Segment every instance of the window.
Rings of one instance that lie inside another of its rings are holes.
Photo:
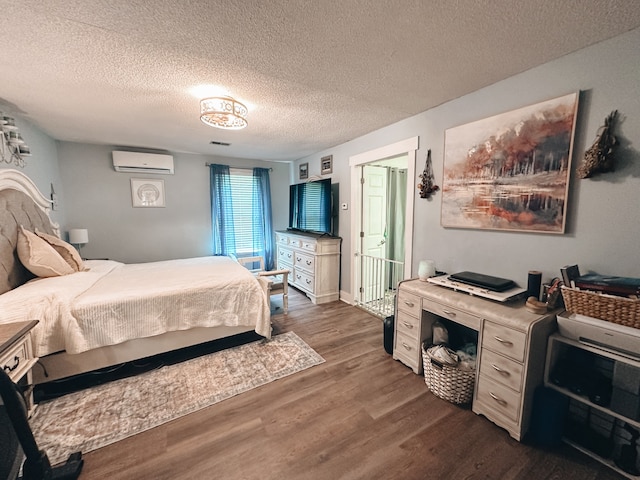
[[[264,258],[267,269],[273,268],[274,258],[270,190],[268,169],[256,168],[252,170],[232,168],[222,165],[211,165],[211,194],[213,255],[229,255],[248,256],[259,255]]]
[[[256,188],[254,189],[255,180],[251,170],[239,169],[230,168],[230,176],[232,203],[232,209],[235,239],[235,253],[242,255],[245,254],[249,256],[258,254],[256,250],[260,251],[264,250],[264,239],[261,233],[253,231],[254,225],[262,222],[254,222],[253,213],[254,193],[258,193]]]

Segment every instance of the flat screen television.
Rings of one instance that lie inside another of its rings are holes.
[[[328,178],[309,182],[291,185],[290,190],[289,229],[307,232],[312,232],[332,234],[332,196],[331,179]]]

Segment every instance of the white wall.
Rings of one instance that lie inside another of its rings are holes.
[[[640,233],[640,156],[638,145],[640,130],[640,28],[566,56],[372,133],[298,161],[309,163],[309,175],[320,174],[320,157],[333,154],[332,182],[340,184],[338,202],[351,202],[349,157],[419,135],[420,147],[417,155],[416,174],[422,173],[427,149],[431,147],[436,184],[442,182],[444,132],[447,128],[579,90],[581,94],[572,171],[576,169],[606,115],[615,109],[620,110],[624,119],[618,131],[622,143],[616,172],[588,180],[579,180],[574,174],[570,186],[566,234],[560,235],[445,229],[440,226],[440,191],[430,201],[418,198],[415,177],[412,186],[415,196],[413,273],[422,258],[435,258],[439,269],[447,271],[472,270],[508,277],[525,286],[527,270],[543,270],[545,280],[558,275],[561,265],[576,262],[582,269],[608,274],[640,277],[637,241]],[[131,208],[129,178],[134,175],[116,173],[111,166],[111,147],[55,141],[31,125],[10,106],[2,105],[2,110],[13,115],[33,154],[24,170],[47,196],[52,182],[60,197],[60,209],[53,214],[65,233],[71,227],[89,228],[90,242],[82,251],[88,257],[106,257],[128,262],[146,261],[210,254],[210,235],[208,170],[203,166],[206,161],[241,166],[270,166],[274,168],[271,176],[275,228],[287,227],[288,184],[298,182],[297,166],[292,170],[285,164],[176,153],[176,175],[164,176],[168,206],[163,209]],[[339,210],[339,234],[342,238],[342,290],[350,294],[351,248],[350,210]],[[12,168],[2,163],[0,168]]]
[[[544,281],[559,275],[560,266],[577,262],[583,272],[591,270],[604,274],[640,277],[638,242],[640,235],[640,76],[640,28],[625,34],[566,56],[346,143],[299,160],[296,164],[309,162],[309,175],[319,174],[321,156],[333,155],[332,181],[340,184],[340,202],[350,202],[350,180],[349,157],[415,136],[420,138],[417,155],[416,176],[423,171],[427,149],[431,149],[436,183],[442,185],[444,132],[448,128],[573,92],[581,90],[567,217],[567,232],[561,235],[455,229],[446,229],[440,226],[441,191],[430,200],[418,198],[418,177],[413,180],[415,199],[413,242],[413,276],[417,274],[417,265],[420,259],[430,258],[436,260],[438,270],[450,272],[469,270],[510,278],[526,287],[527,272],[533,269],[542,271]],[[613,109],[619,109],[624,119],[617,132],[622,143],[618,156],[616,172],[585,180],[579,180],[575,174],[585,151],[594,142],[596,131]],[[351,294],[349,282],[353,254],[351,247],[350,211],[340,210],[340,234],[342,238],[341,290]]]
[[[37,186],[44,196],[50,198],[52,183],[56,193],[61,197],[62,185],[55,141],[47,135],[20,116],[21,115],[9,106],[0,104],[0,109],[5,115],[14,117],[16,125],[26,143],[30,148],[32,155],[25,158],[27,164],[23,169],[15,165],[0,162],[0,169],[16,169],[27,175]],[[66,211],[61,207],[51,213],[51,217],[54,222],[59,223],[61,227],[65,224]]]
[[[174,153],[175,175],[159,175],[119,173],[113,169],[111,152],[115,147],[67,142],[58,142],[58,148],[64,191],[64,203],[67,210],[67,228],[87,228],[89,232],[89,242],[82,250],[83,256],[90,258],[107,258],[128,263],[132,263],[211,255],[210,187],[209,169],[205,166],[205,162],[225,164],[238,167],[255,167],[274,168],[270,174],[273,208],[274,228],[285,229],[288,221],[288,188],[290,177],[290,168],[289,164],[198,155]],[[151,178],[164,180],[166,208],[132,208],[130,178]]]

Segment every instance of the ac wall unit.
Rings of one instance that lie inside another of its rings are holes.
[[[174,164],[172,155],[121,151],[112,151],[114,169],[118,172],[149,173],[150,174],[174,174]]]

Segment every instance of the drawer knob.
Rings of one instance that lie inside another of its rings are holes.
[[[495,364],[491,364],[492,368],[497,372],[504,376],[510,376],[510,372],[507,371],[502,369],[496,365]]]
[[[415,328],[414,327],[412,324],[405,321],[404,320],[403,324],[406,328],[411,329]]]
[[[312,263],[312,262],[308,260],[307,259],[306,264],[310,266]]]
[[[411,346],[403,342],[402,344],[403,346],[406,350],[410,351],[412,350]]]
[[[443,312],[448,315],[451,316],[455,317],[456,315],[456,313],[455,312],[444,309],[443,308]]]
[[[4,371],[9,372],[9,373],[13,371],[17,368],[18,368],[20,362],[20,358],[19,356],[15,356],[14,359],[14,366],[4,365],[4,368],[3,366]]]
[[[513,346],[513,343],[510,341],[503,339],[502,338],[498,336],[494,336],[494,339],[500,343],[506,346]]]
[[[405,304],[409,307],[414,307],[414,303],[409,301],[404,301]]]
[[[507,402],[492,392],[489,392],[490,396],[498,403],[503,406],[507,406]]]

